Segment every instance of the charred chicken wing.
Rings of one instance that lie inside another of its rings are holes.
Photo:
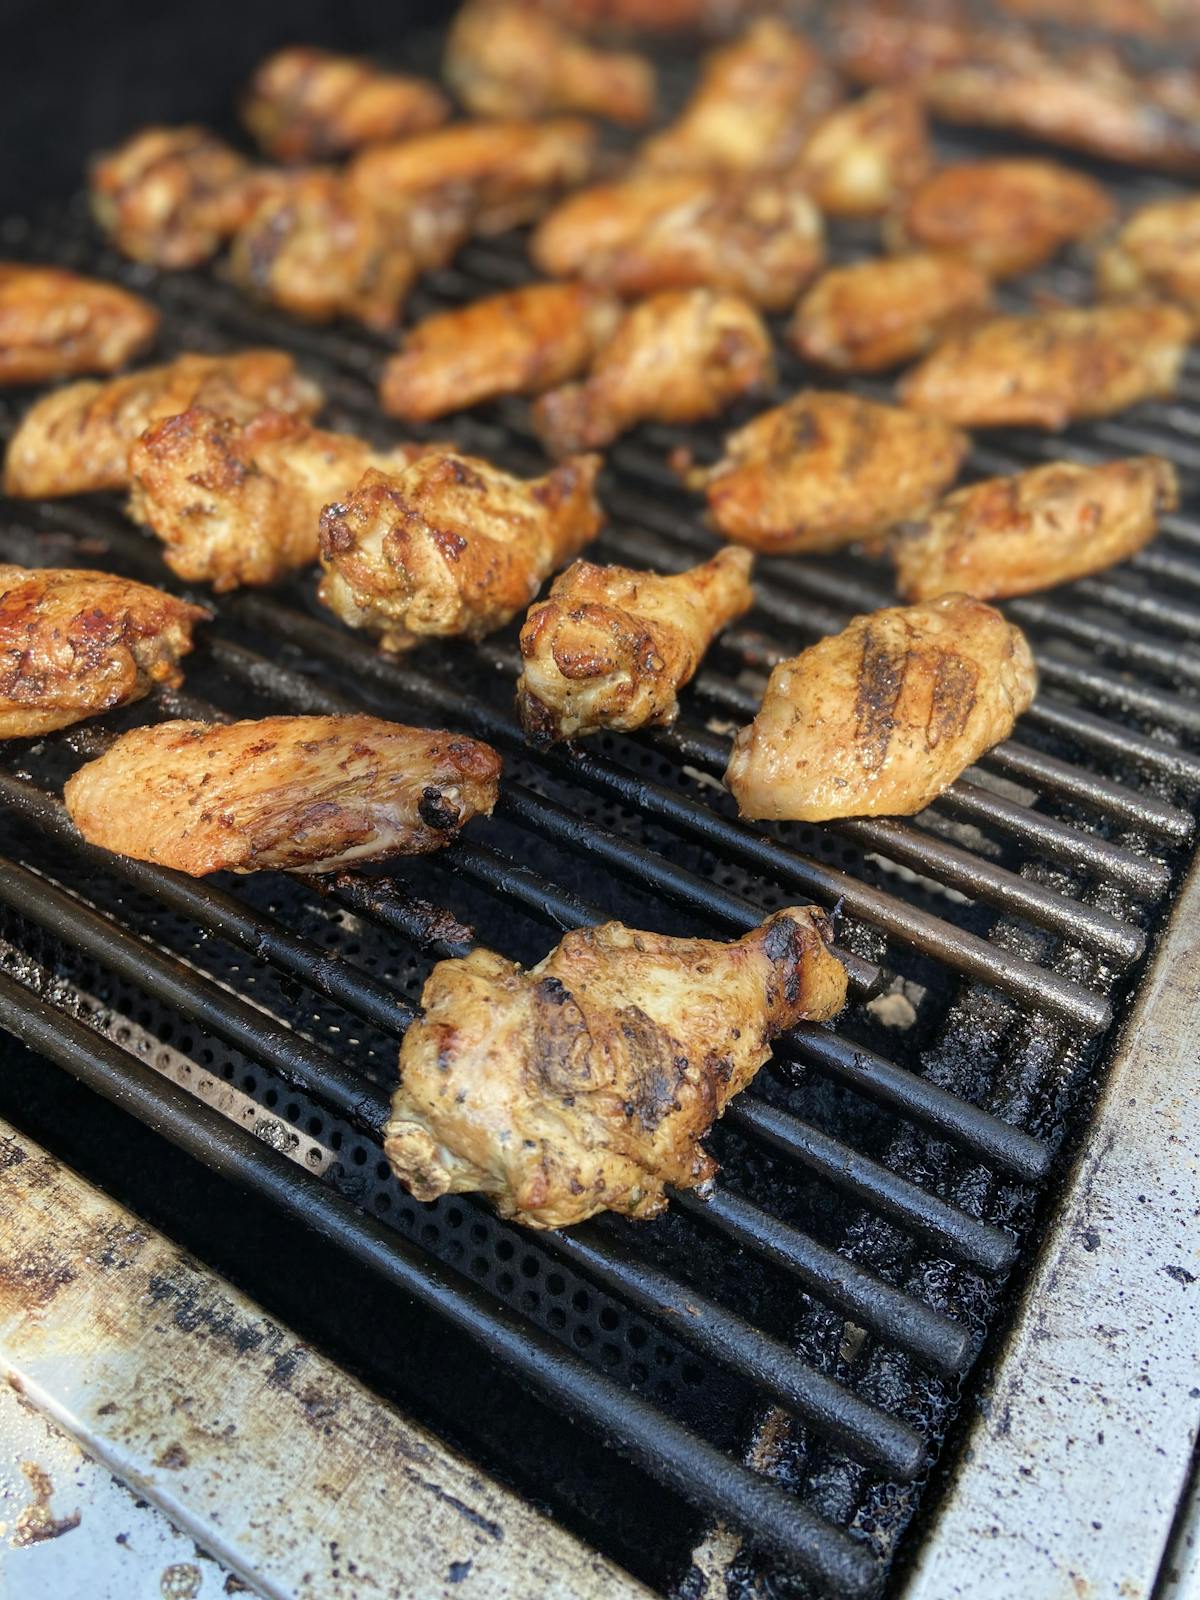
[[[163,366],[147,368],[106,382],[82,381],[47,394],[27,412],[9,446],[5,464],[5,492],[24,498],[56,497],[128,486],[130,450],[143,432],[156,421],[197,405],[246,421],[267,407],[305,417],[315,414],[323,401],[319,388],[297,371],[290,355],[263,348],[226,356],[184,355]]]
[[[72,820],[89,844],[196,876],[222,870],[243,873],[271,869],[310,873],[330,871],[351,863],[433,852],[450,842],[473,815],[490,813],[496,800],[501,759],[489,746],[459,735],[404,726],[365,715],[277,716],[218,725],[180,720],[138,728],[122,736],[104,755],[81,768],[67,783],[63,794]]]
[[[875,216],[884,213],[927,175],[933,160],[926,117],[919,98],[906,88],[882,87],[828,113],[813,130],[803,147],[795,172],[824,214],[836,216]]]
[[[0,738],[37,736],[138,700],[160,684],[174,687],[183,681],[178,659],[191,650],[193,626],[208,619],[209,613],[150,587],[106,573],[66,569],[32,569],[0,565]]]
[[[712,1178],[717,1166],[701,1142],[725,1107],[769,1059],[772,1038],[803,1020],[826,1020],[845,1005],[847,973],[830,948],[831,930],[825,915],[810,907],[781,910],[734,943],[666,937],[612,923],[570,932],[542,962],[527,971],[483,948],[435,966],[423,990],[424,1015],[405,1034],[384,1149],[398,1178],[421,1201],[450,1192],[483,1191],[501,1214],[537,1228],[567,1227],[606,1209],[645,1219],[666,1208],[669,1188],[692,1189]]]
[[[1138,209],[1097,259],[1098,290],[1107,298],[1160,298],[1173,301],[1200,313],[1200,196],[1189,195],[1152,202]]]
[[[550,454],[560,456],[602,446],[639,421],[686,423],[717,415],[731,400],[771,381],[773,368],[770,336],[758,312],[738,296],[702,289],[660,292],[627,312],[610,341],[603,346],[586,381],[550,391],[534,405],[534,426]]]
[[[347,624],[373,632],[384,650],[401,652],[432,636],[481,637],[508,622],[532,600],[544,578],[595,538],[603,518],[592,491],[602,458],[588,455],[565,462],[540,479],[528,481],[511,477],[482,460],[435,449],[398,474],[370,471],[343,502],[328,505],[321,519],[320,554],[324,573],[319,598]]]
[[[887,609],[853,619],[841,633],[824,639],[772,671],[758,717],[738,734],[725,778],[744,816],[756,819],[818,821],[841,817],[912,814],[923,809],[989,748],[1006,738],[1035,695],[1037,674],[1025,636],[992,607],[965,595],[949,594],[923,604]]]
[[[35,384],[86,373],[112,373],[143,352],[155,337],[160,315],[147,301],[116,286],[55,267],[0,262],[0,384]]]
[[[555,580],[547,599],[531,608],[519,638],[524,667],[517,689],[518,709],[528,738],[539,745],[607,728],[628,731],[647,725],[668,725],[677,717],[677,691],[693,677],[713,637],[753,605],[749,552],[726,547],[705,564],[671,576],[578,560]]]

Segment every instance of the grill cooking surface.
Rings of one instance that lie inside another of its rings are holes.
[[[1053,438],[1011,432],[979,436],[971,471],[1008,473],[1056,455],[1083,461],[1154,449],[1181,469],[1186,498],[1153,546],[1117,571],[1003,607],[1035,643],[1043,690],[1015,734],[918,819],[774,827],[740,824],[718,784],[731,728],[752,716],[769,665],[893,596],[887,570],[860,557],[759,561],[759,608],[715,645],[672,730],[594,740],[540,757],[522,747],[512,708],[516,631],[387,661],[316,606],[313,581],[226,598],[187,665],[186,689],[45,740],[0,750],[1,1023],[218,1171],[315,1225],[342,1253],[416,1299],[412,1328],[451,1324],[470,1341],[462,1393],[486,1392],[494,1363],[638,1463],[639,1475],[541,1415],[526,1440],[502,1386],[493,1419],[468,1419],[431,1388],[425,1397],[440,1426],[651,1582],[700,1593],[688,1551],[714,1517],[749,1537],[733,1568],[740,1588],[803,1573],[823,1593],[867,1592],[889,1570],[960,1399],[960,1383],[1003,1314],[1008,1284],[1065,1142],[1080,1128],[1104,1048],[1187,858],[1200,771],[1200,523],[1191,514],[1200,450],[1200,368],[1190,366],[1179,397]],[[711,1137],[723,1171],[711,1197],[681,1196],[658,1223],[592,1222],[561,1237],[503,1225],[470,1196],[418,1206],[389,1175],[377,1142],[401,1037],[431,961],[481,941],[525,962],[540,958],[565,928],[604,917],[680,934],[734,935],[774,907],[807,898],[840,908],[839,941],[858,958],[856,1000],[834,1029],[799,1029]],[[501,806],[442,855],[309,886],[277,875],[198,882],[86,849],[73,835],[56,795],[104,731],[167,715],[224,716],[359,708],[486,737],[506,755]],[[376,438],[449,437],[519,473],[542,468],[524,402],[504,402],[418,430],[387,423],[373,399],[386,344],[352,327],[316,331],[254,308],[217,275],[153,275],[102,248],[78,205],[3,228],[0,249],[116,278],[148,293],[165,311],[164,353],[268,343],[292,350],[328,390],[325,424]],[[766,400],[702,429],[644,428],[613,447],[601,489],[609,517],[596,557],[672,570],[714,549],[697,498],[680,491],[665,460],[684,439],[702,454]],[[110,568],[178,590],[151,541],[126,521],[115,498],[0,505],[4,561]],[[413,296],[411,317],[525,281],[522,239],[473,244]],[[1014,306],[1039,293],[1086,298],[1087,272],[1071,262],[1000,292]],[[1126,206],[1145,196],[1153,181],[1104,172]],[[780,399],[814,376],[781,351]],[[834,230],[835,256],[863,254],[871,234]],[[6,434],[27,401],[3,398]],[[947,155],[985,148],[957,135]],[[603,1467],[581,1483],[571,1459]]]

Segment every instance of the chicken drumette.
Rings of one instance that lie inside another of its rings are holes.
[[[0,384],[35,384],[86,373],[112,373],[143,352],[158,332],[159,314],[148,302],[118,286],[54,267],[0,262]]]
[[[1200,196],[1188,195],[1150,202],[1133,213],[1112,242],[1100,252],[1097,263],[1097,284],[1104,298],[1165,298],[1200,314]]]
[[[810,907],[781,910],[734,943],[668,937],[611,924],[570,932],[542,962],[526,971],[498,954],[482,949],[435,966],[423,990],[424,1015],[405,1034],[384,1148],[395,1173],[416,1198],[427,1201],[449,1192],[483,1191],[502,1214],[539,1229],[572,1225],[605,1209],[644,1219],[665,1209],[669,1187],[692,1189],[712,1178],[717,1166],[701,1142],[725,1107],[769,1059],[771,1039],[802,1020],[826,1020],[841,1011],[847,990],[846,970],[830,949],[831,929],[826,916]]]
[[[927,175],[933,160],[926,117],[919,98],[906,88],[884,86],[830,112],[816,125],[804,145],[793,172],[824,213],[835,216],[876,216],[888,210]]]

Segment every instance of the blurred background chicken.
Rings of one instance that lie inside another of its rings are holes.
[[[155,339],[160,320],[157,310],[144,299],[112,284],[54,267],[0,261],[0,384],[34,384],[87,373],[112,373],[143,352]]]

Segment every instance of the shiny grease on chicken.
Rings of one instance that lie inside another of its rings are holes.
[[[112,284],[56,267],[0,261],[0,384],[38,384],[83,374],[114,372],[142,353],[153,342],[159,323],[159,312],[144,299]]]

